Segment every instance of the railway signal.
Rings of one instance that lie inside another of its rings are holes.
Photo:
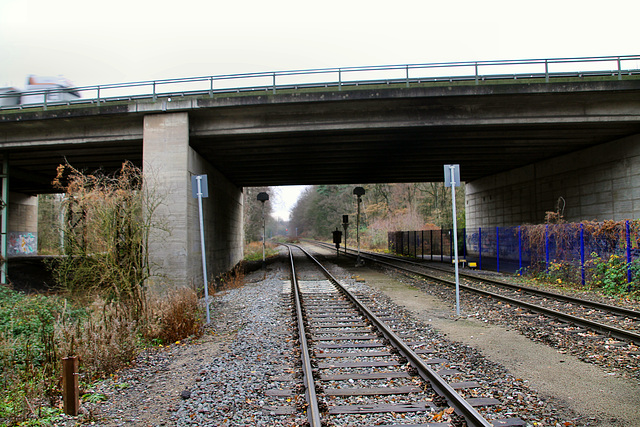
[[[341,243],[342,237],[342,232],[338,230],[338,229],[336,226],[336,230],[332,232],[333,236],[333,243],[335,244],[337,252],[337,256],[339,256],[339,248]]]
[[[361,258],[360,253],[359,225],[360,213],[360,205],[362,200],[361,198],[365,193],[365,189],[362,187],[354,187],[353,194],[357,196],[357,219],[356,223],[357,245],[357,256],[356,267],[364,264]]]
[[[344,229],[345,239],[344,246],[344,250],[345,256],[347,253],[347,240],[348,236],[347,231],[349,223],[348,216],[349,215],[343,215],[343,221],[342,225]]]
[[[266,243],[265,241],[266,235],[265,231],[266,229],[264,211],[264,206],[265,202],[269,200],[269,196],[268,193],[264,192],[260,192],[257,196],[257,200],[261,202],[262,204],[262,212],[263,232],[262,234],[263,246],[262,267],[264,270],[265,266],[265,249]]]

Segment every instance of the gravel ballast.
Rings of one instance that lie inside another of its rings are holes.
[[[67,421],[67,426],[82,421],[104,426],[129,425],[154,426],[300,426],[305,422],[300,410],[304,404],[298,388],[298,355],[295,351],[289,299],[283,292],[283,281],[289,277],[285,265],[279,262],[268,267],[266,272],[258,271],[248,275],[244,286],[217,294],[211,306],[212,322],[202,339],[197,342],[173,344],[170,348],[143,354],[134,367],[99,385],[89,392],[106,395],[107,401],[83,404],[84,415]],[[569,366],[569,355],[531,341],[518,334],[478,318],[453,319],[439,299],[415,288],[409,283],[363,266],[356,273],[367,282],[356,282],[354,272],[335,266],[330,269],[338,278],[367,293],[380,305],[401,315],[404,323],[426,337],[437,339],[439,357],[446,357],[458,368],[485,386],[481,391],[505,402],[505,407],[527,422],[527,426],[627,426],[640,425],[637,414],[624,414],[627,406],[602,410],[599,395],[585,397],[583,384],[568,384],[566,392],[548,385],[558,382],[557,372],[540,368],[548,364],[560,365],[561,370]],[[576,360],[571,375],[580,376],[584,367],[598,368]],[[527,345],[544,347],[564,361],[553,361],[548,354]],[[603,371],[599,381],[624,381]],[[535,361],[523,356],[533,350],[541,357]],[[292,390],[290,394],[274,395],[272,390]],[[294,414],[276,415],[288,409],[298,409]]]

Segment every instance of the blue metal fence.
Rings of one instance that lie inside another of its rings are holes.
[[[589,281],[596,261],[605,262],[612,257],[616,257],[626,264],[627,271],[626,275],[628,284],[640,278],[633,276],[632,262],[640,260],[640,221],[616,222],[610,221],[602,223],[573,223],[466,229],[462,229],[458,236],[459,254],[468,262],[475,262],[478,269],[512,273],[530,271],[555,273],[556,277],[563,275],[570,280],[584,284]],[[427,260],[450,263],[453,258],[452,229],[388,232],[389,251],[399,254]]]

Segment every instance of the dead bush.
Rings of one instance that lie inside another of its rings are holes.
[[[216,285],[216,288],[212,293],[210,288],[210,295],[215,294],[216,291],[220,291],[237,288],[243,286],[245,277],[244,272],[244,266],[242,262],[240,262],[230,271],[219,276],[215,281]]]
[[[177,341],[190,336],[200,337],[203,332],[203,310],[200,304],[198,293],[194,290],[189,288],[182,288],[174,292],[169,293],[166,297],[156,299],[150,303],[150,309],[153,314],[154,320],[146,334],[148,338],[155,342],[168,343]]]

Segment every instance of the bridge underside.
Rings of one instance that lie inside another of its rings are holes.
[[[640,215],[640,152],[640,80],[545,84],[508,84],[488,86],[447,86],[353,90],[210,97],[160,98],[154,102],[128,102],[89,107],[50,108],[46,111],[13,110],[0,116],[0,155],[9,162],[11,192],[30,195],[55,191],[51,185],[58,165],[66,162],[84,171],[117,170],[126,159],[148,170],[149,164],[160,177],[162,191],[171,193],[171,207],[163,214],[179,223],[180,232],[169,241],[159,241],[158,251],[183,280],[192,280],[198,273],[197,227],[190,190],[190,175],[206,173],[213,177],[216,199],[206,207],[212,219],[210,238],[216,242],[216,273],[234,264],[242,254],[242,187],[305,184],[344,184],[442,181],[444,164],[460,164],[462,179],[467,182],[467,225],[484,226],[538,221],[559,196],[590,207],[575,214],[602,220],[600,213]],[[613,202],[614,188],[624,188],[619,210]],[[543,189],[535,176],[544,177]],[[621,162],[624,167],[611,174]],[[535,212],[527,218],[523,211]]]
[[[191,145],[213,163],[229,180],[247,186],[308,184],[430,182],[443,181],[443,164],[460,164],[463,178],[467,182],[624,137],[639,132],[637,125],[619,124],[536,126],[445,126],[434,129],[387,129],[380,131],[366,129],[350,132],[317,132],[313,134],[286,134],[263,136],[218,138],[214,141],[204,138],[192,138]]]
[[[324,93],[294,94],[162,100],[150,105],[118,105],[57,111],[21,112],[0,116],[0,145],[12,168],[11,190],[26,193],[52,192],[50,184],[57,165],[66,161],[82,170],[117,169],[125,158],[141,166],[143,161],[143,123],[145,115],[185,111],[189,116],[189,145],[238,187],[269,185],[442,181],[442,164],[461,164],[462,179],[468,182],[565,154],[640,133],[640,80],[629,81],[554,85],[544,84],[337,91]]]

